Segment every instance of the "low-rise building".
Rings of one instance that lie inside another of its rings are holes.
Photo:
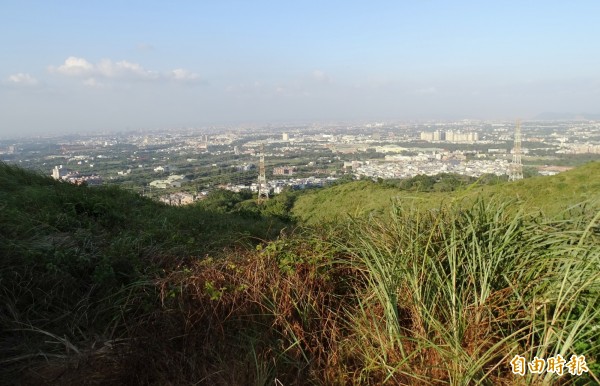
[[[180,193],[176,193],[165,195],[160,197],[160,201],[169,205],[178,206],[188,205],[193,203],[199,199],[198,196],[194,195],[190,193],[178,192]]]
[[[189,179],[183,175],[172,175],[162,180],[156,180],[152,181],[149,185],[156,188],[163,189],[170,187],[180,187],[183,182],[189,181]]]
[[[294,174],[296,170],[296,167],[294,166],[284,166],[280,167],[277,167],[273,168],[273,175],[290,175],[290,176]]]

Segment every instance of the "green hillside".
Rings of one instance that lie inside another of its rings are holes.
[[[600,162],[593,162],[554,176],[530,178],[515,182],[507,182],[491,185],[472,184],[451,192],[428,192],[408,191],[371,181],[357,181],[319,190],[312,191],[299,197],[294,206],[292,212],[297,218],[308,224],[317,224],[324,221],[333,221],[350,216],[387,213],[393,201],[403,205],[412,205],[422,208],[436,208],[443,202],[447,203],[465,200],[471,202],[478,197],[496,198],[501,201],[514,199],[520,207],[527,212],[542,211],[549,215],[556,214],[575,204],[586,201],[597,204],[600,200]]]
[[[0,385],[382,385],[512,385],[559,384],[556,373],[515,375],[511,370],[512,358],[585,358],[587,372],[562,375],[560,385],[584,385],[600,383],[600,212],[592,205],[575,205],[582,200],[597,200],[599,164],[590,164],[559,176],[492,185],[471,185],[449,193],[424,193],[361,180],[313,192],[288,192],[259,207],[247,194],[217,191],[196,205],[182,208],[166,206],[116,188],[75,186],[0,163]],[[295,225],[287,212],[295,202],[294,215],[314,225]],[[415,180],[417,190],[430,180]],[[318,224],[337,217],[344,220]]]
[[[92,336],[103,336],[107,341],[121,336],[126,328],[125,320],[151,309],[156,299],[156,290],[148,282],[174,268],[207,256],[224,256],[227,251],[254,245],[259,241],[275,238],[286,224],[277,217],[246,211],[232,212],[218,206],[218,199],[208,200],[205,206],[171,207],[114,187],[95,187],[77,186],[0,163],[0,358],[13,358],[7,363],[17,366],[0,365],[4,370],[19,371],[22,359],[39,359],[56,354],[57,345],[64,347],[74,344],[93,345]]]

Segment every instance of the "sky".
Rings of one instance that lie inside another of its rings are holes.
[[[373,120],[531,119],[543,112],[600,113],[600,1],[462,1],[408,0],[386,1],[275,1],[207,1],[52,1],[0,0],[0,136],[165,128],[248,123]]]

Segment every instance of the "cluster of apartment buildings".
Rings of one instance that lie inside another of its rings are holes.
[[[600,154],[600,144],[563,144],[560,150],[557,150],[556,153],[563,154]]]
[[[0,154],[4,154],[11,155],[16,153],[17,151],[17,149],[15,145],[10,145],[5,148],[0,148]]]
[[[266,183],[270,193],[278,194],[284,191],[286,187],[293,189],[303,189],[317,187],[322,187],[332,183],[338,179],[332,176],[324,177],[317,177],[312,176],[305,178],[295,178],[284,180],[271,180]],[[249,190],[255,193],[258,192],[258,183],[252,183],[250,184],[225,184],[218,186],[220,188],[236,192],[244,190]]]
[[[494,174],[499,176],[507,173],[509,166],[509,162],[503,159],[489,160],[475,160],[462,162],[456,159],[449,159],[443,160],[434,156],[430,157],[419,155],[421,156],[399,158],[394,160],[386,160],[386,162],[366,162],[357,167],[353,167],[353,173],[357,176],[364,176],[372,178],[381,178],[385,179],[400,178],[410,178],[419,175],[425,175],[432,176],[441,173],[451,173],[465,175],[474,177],[478,177],[484,174]]]
[[[479,133],[475,132],[465,132],[449,130],[444,131],[440,130],[437,130],[433,132],[420,132],[420,139],[424,141],[443,141],[461,143],[466,142],[471,143],[479,141]]]
[[[58,165],[60,166],[55,166],[52,172],[52,177],[57,180],[61,180],[69,182],[74,184],[81,185],[95,186],[102,185],[103,181],[101,177],[96,174],[83,175],[77,172],[71,171],[62,165]]]

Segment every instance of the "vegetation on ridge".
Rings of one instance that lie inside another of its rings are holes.
[[[20,364],[22,359],[50,357],[65,347],[88,346],[122,338],[127,318],[152,310],[156,302],[156,292],[150,280],[162,275],[165,271],[210,254],[222,254],[225,250],[275,237],[286,224],[276,217],[227,213],[199,206],[181,208],[167,206],[114,187],[90,188],[57,181],[13,166],[0,163],[0,255],[2,259],[0,270],[0,357],[9,358],[1,367],[8,369]]]
[[[293,213],[299,220],[311,224],[317,224],[326,221],[336,221],[343,220],[349,215],[360,216],[373,213],[378,214],[387,212],[391,203],[396,202],[401,205],[416,205],[421,208],[426,209],[439,206],[443,202],[467,200],[471,202],[478,197],[496,197],[500,200],[516,200],[514,207],[521,207],[530,213],[540,211],[548,215],[557,215],[572,205],[591,200],[597,205],[600,200],[600,162],[592,162],[572,170],[548,177],[534,177],[514,182],[499,182],[490,176],[484,176],[473,183],[453,181],[449,178],[418,176],[410,180],[402,180],[395,185],[385,180],[377,182],[364,180],[343,184],[326,189],[311,191],[299,197],[294,206]]]
[[[414,199],[380,208],[385,216],[358,216],[315,227],[294,228],[281,214],[292,204],[288,195],[258,210],[241,196],[234,205],[227,205],[227,197],[217,196],[195,208],[171,208],[113,189],[91,189],[62,184],[13,167],[0,165],[0,205],[4,206],[0,220],[2,266],[0,270],[0,347],[3,383],[40,384],[308,384],[557,384],[557,376],[552,373],[512,375],[509,361],[517,354],[531,360],[536,357],[585,355],[590,372],[578,376],[564,375],[560,384],[590,384],[598,381],[600,342],[600,211],[589,205],[570,205],[580,194],[563,203],[573,207],[549,216],[504,196],[501,190],[520,183],[485,187],[483,195],[443,201],[433,197],[429,207]],[[322,192],[350,192],[357,186],[377,186],[366,181],[337,186]],[[591,180],[576,181],[571,187],[592,197]],[[251,236],[264,239],[261,243],[231,243]]]

